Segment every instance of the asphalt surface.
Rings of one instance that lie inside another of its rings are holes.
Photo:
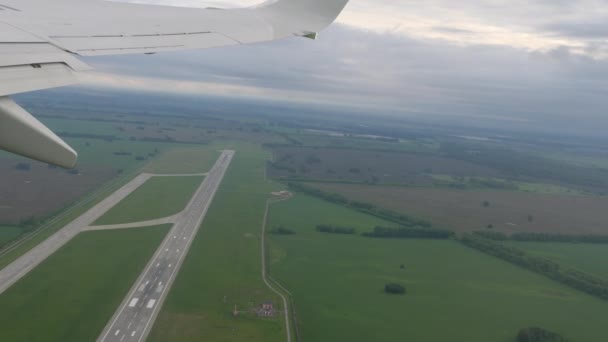
[[[144,270],[103,331],[97,341],[108,342],[144,341],[148,335],[179,269],[202,222],[212,200],[234,155],[234,151],[223,151],[221,155],[195,194],[186,208],[178,217],[173,227]]]
[[[0,294],[2,293],[37,266],[49,256],[55,252],[69,241],[86,227],[90,225],[111,208],[147,181],[154,175],[146,174],[140,174],[132,180],[70,223],[65,226],[41,243],[8,265],[0,271]]]

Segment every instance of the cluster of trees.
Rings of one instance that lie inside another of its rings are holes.
[[[474,231],[474,235],[495,241],[507,241],[507,240],[523,242],[552,242],[575,243],[608,243],[608,235],[568,235],[562,234],[540,233],[527,232],[515,233],[508,235],[500,232],[492,231]]]
[[[606,300],[608,300],[608,281],[596,277],[586,273],[571,269],[564,269],[558,264],[550,260],[540,257],[530,255],[521,250],[512,247],[506,246],[498,242],[483,238],[477,235],[469,234],[465,234],[461,240],[465,245],[491,255],[538,273],[571,287]]]
[[[356,229],[351,227],[333,226],[331,225],[321,224],[316,226],[316,230],[319,232],[325,233],[340,234],[356,234]]]
[[[509,240],[510,237],[508,235],[501,232],[491,231],[474,231],[473,234],[477,236],[496,241],[504,241]]]
[[[406,291],[405,287],[399,284],[395,283],[389,283],[385,285],[385,292],[389,294],[397,294],[402,295],[406,293]]]
[[[333,203],[344,205],[348,205],[349,203],[348,199],[343,196],[338,194],[328,193],[313,187],[311,187],[301,183],[289,182],[288,187],[293,190],[308,194],[309,195],[317,197]]]
[[[283,226],[277,226],[279,227],[274,227],[270,232],[271,234],[280,235],[294,235],[295,233],[296,232]]]
[[[361,235],[368,237],[383,238],[410,238],[433,239],[448,239],[455,235],[453,232],[447,230],[404,227],[384,227],[376,226],[372,232],[366,232]]]
[[[517,342],[567,342],[567,340],[560,335],[556,333],[548,331],[544,329],[537,327],[528,327],[520,330],[517,336]]]
[[[394,222],[407,227],[416,227],[429,228],[433,225],[429,221],[409,216],[390,210],[376,207],[374,204],[357,201],[351,201],[339,194],[326,192],[310,186],[301,183],[289,182],[288,187],[294,191],[308,194],[325,200],[334,203],[347,206],[362,212],[390,221]]]

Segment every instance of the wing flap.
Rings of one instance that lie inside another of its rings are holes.
[[[86,56],[99,55],[108,55],[141,53],[188,49],[193,48],[210,48],[214,47],[238,44],[238,42],[223,35],[210,32],[196,32],[194,33],[145,34],[136,35],[79,37],[75,36],[51,37],[55,41],[63,47],[80,55]]]

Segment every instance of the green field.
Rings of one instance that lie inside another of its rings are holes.
[[[197,147],[193,148],[182,148],[169,150],[163,153],[157,158],[148,164],[144,169],[145,172],[164,174],[179,173],[205,173],[211,168],[218,157],[220,153],[215,149],[208,147]]]
[[[18,237],[18,236],[22,234],[23,230],[22,228],[13,226],[0,226],[0,246],[2,246]]]
[[[519,242],[509,241],[507,244],[535,255],[547,258],[555,261],[566,267],[569,267],[593,274],[608,280],[608,265],[606,262],[608,259],[608,245],[604,244],[588,244],[566,243]]]
[[[96,225],[105,225],[145,221],[166,217],[176,214],[183,210],[202,181],[203,176],[188,176],[186,177],[154,177],[150,179],[111,209],[94,223]]]
[[[70,341],[94,341],[98,336],[169,229],[169,225],[113,231],[98,231],[82,233],[75,238],[0,296],[0,340],[16,342],[53,341],[61,342]]]
[[[88,120],[77,120],[69,118],[50,118],[46,117],[40,120],[52,130],[59,133],[65,132],[113,136],[124,138],[124,134],[116,128],[121,124],[107,122]]]
[[[240,310],[246,310],[266,300],[272,300],[279,305],[278,298],[262,283],[260,256],[260,236],[266,198],[273,189],[270,184],[264,181],[264,166],[269,154],[253,144],[241,143],[222,147],[236,149],[236,154],[187,256],[149,337],[149,341],[178,341],[182,342],[197,341],[285,341],[284,322],[280,319],[261,319],[249,313],[235,317],[231,314],[236,304]]]
[[[373,219],[345,208],[297,194],[293,199],[272,205],[269,227],[282,225],[297,232],[295,236],[269,236],[271,247],[271,274],[293,294],[302,338],[306,341],[486,341],[513,342],[518,329],[530,326],[539,326],[558,332],[575,341],[605,341],[605,314],[608,304],[530,272],[463,246],[455,241],[407,240],[387,240],[317,233],[314,228],[319,223],[343,225],[365,228],[372,224]],[[384,284],[395,281],[405,285],[408,292],[405,296],[386,295],[383,291]]]

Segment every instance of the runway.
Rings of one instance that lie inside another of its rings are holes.
[[[183,212],[179,214],[173,227],[129,292],[101,334],[97,341],[104,342],[123,342],[144,341],[148,335],[179,269],[201,224],[217,190],[232,159],[235,151],[223,151],[213,167]]]
[[[147,181],[153,175],[147,174],[140,174],[128,183],[90,209],[70,223],[8,265],[0,271],[0,294],[14,284],[48,257],[55,252],[83,230],[83,228],[89,226],[111,208]]]

